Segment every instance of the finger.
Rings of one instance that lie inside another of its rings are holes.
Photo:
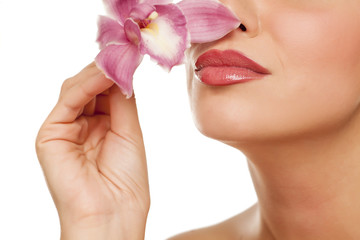
[[[95,97],[85,106],[82,114],[86,116],[90,116],[94,115],[96,104],[97,98]]]
[[[136,134],[137,136],[141,136],[141,131],[138,116],[136,105],[136,102],[134,94],[131,98],[127,99],[125,95],[123,95],[120,89],[116,84],[110,90],[110,94],[109,98],[110,104],[111,128],[111,130],[120,135],[126,134],[127,135],[131,135]]]
[[[99,70],[96,65],[95,62],[93,62],[89,64],[78,73],[72,77],[68,79],[65,80],[62,86],[61,92],[60,95],[67,90],[73,87],[77,82],[81,81],[81,79],[90,77],[98,72]]]
[[[105,77],[98,69],[90,76],[86,76],[89,74],[85,71],[76,76],[80,79],[72,87],[68,89],[63,93],[55,107],[48,117],[47,121],[54,123],[69,123],[74,121],[78,116],[81,112],[85,105],[89,103],[94,97],[107,89],[113,85],[113,82]]]
[[[108,95],[109,95],[110,91],[109,89],[108,89],[103,92],[99,94],[88,103],[85,107],[83,111],[83,114],[87,116],[92,116],[95,114],[103,114],[110,115],[110,111]]]
[[[101,95],[101,94],[96,97],[96,104],[94,112],[96,114],[103,114],[110,115],[110,111],[109,96]]]
[[[110,89],[108,89],[106,90],[99,95],[101,95],[108,96],[110,93]]]

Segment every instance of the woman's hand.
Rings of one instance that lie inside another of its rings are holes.
[[[150,203],[147,168],[144,145],[138,118],[135,98],[126,99],[117,86],[100,72],[93,62],[75,76],[65,81],[62,87],[58,102],[41,127],[36,140],[36,147],[38,158],[43,169],[47,183],[59,214],[61,227],[61,239],[86,239],[129,239],[133,240],[144,239],[145,225]]]

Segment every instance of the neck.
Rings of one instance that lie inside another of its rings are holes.
[[[258,204],[262,222],[271,233],[275,240],[300,240],[360,239],[360,230],[358,226],[360,219],[360,146],[360,121],[356,120],[341,129],[329,133],[286,142],[238,147],[247,156],[249,167],[258,197]]]

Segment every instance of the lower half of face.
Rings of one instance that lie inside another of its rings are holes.
[[[272,0],[278,4],[272,4],[255,6],[258,12],[253,14],[260,26],[256,33],[252,34],[249,28],[244,32],[240,30],[236,30],[217,42],[194,46],[189,52],[187,68],[189,97],[196,126],[204,134],[212,138],[227,142],[249,142],[283,140],[327,133],[343,127],[352,119],[358,115],[360,96],[360,4],[351,1],[353,6],[347,6],[339,1],[331,7],[318,5],[315,9],[286,4],[283,0]],[[194,63],[199,56],[211,49],[227,50],[232,49],[240,52],[269,70],[270,73],[262,78],[240,83],[223,86],[214,86],[202,83],[196,75]],[[241,18],[239,1],[226,1]],[[353,9],[358,6],[358,10]]]

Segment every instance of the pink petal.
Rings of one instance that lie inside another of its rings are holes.
[[[184,52],[190,44],[189,41],[188,32],[186,26],[186,19],[178,6],[174,4],[169,4],[167,5],[155,5],[156,11],[159,15],[158,17],[149,24],[147,28],[141,29],[141,41],[140,48],[142,54],[150,54],[151,58],[158,62],[158,64],[169,70],[174,66],[182,63],[184,58]]]
[[[97,41],[100,45],[100,48],[103,49],[107,44],[112,43],[116,43],[123,44],[128,43],[124,30],[124,27],[121,25],[116,21],[110,18],[104,16],[100,16],[99,18],[98,25],[98,34]]]
[[[110,13],[118,20],[122,23],[124,23],[127,18],[129,17],[131,9],[136,6],[139,2],[139,0],[104,0],[105,5]]]
[[[142,20],[148,18],[151,13],[155,11],[155,7],[152,5],[144,3],[145,4],[139,4],[134,7],[131,11],[129,16],[135,20]]]
[[[238,28],[240,24],[240,21],[237,17],[231,10],[221,3],[215,0],[184,0],[178,3],[178,5],[183,12],[187,20],[188,26],[187,24],[191,37],[191,43],[201,43],[214,41],[221,38],[234,29]]]
[[[138,47],[134,45],[129,43],[130,44],[120,45],[112,44],[114,45],[109,45],[98,54],[95,60],[97,65],[104,73],[107,77],[115,82],[120,88],[124,95],[126,95],[128,99],[132,96],[133,90],[133,75],[136,69],[139,65],[142,59],[142,57],[139,52]]]
[[[141,37],[140,28],[136,22],[133,19],[129,18],[125,21],[124,28],[124,29],[127,39],[135,45],[137,45],[140,43]]]
[[[172,0],[140,0],[141,3],[145,3],[153,5],[161,5],[168,4],[172,3]]]

